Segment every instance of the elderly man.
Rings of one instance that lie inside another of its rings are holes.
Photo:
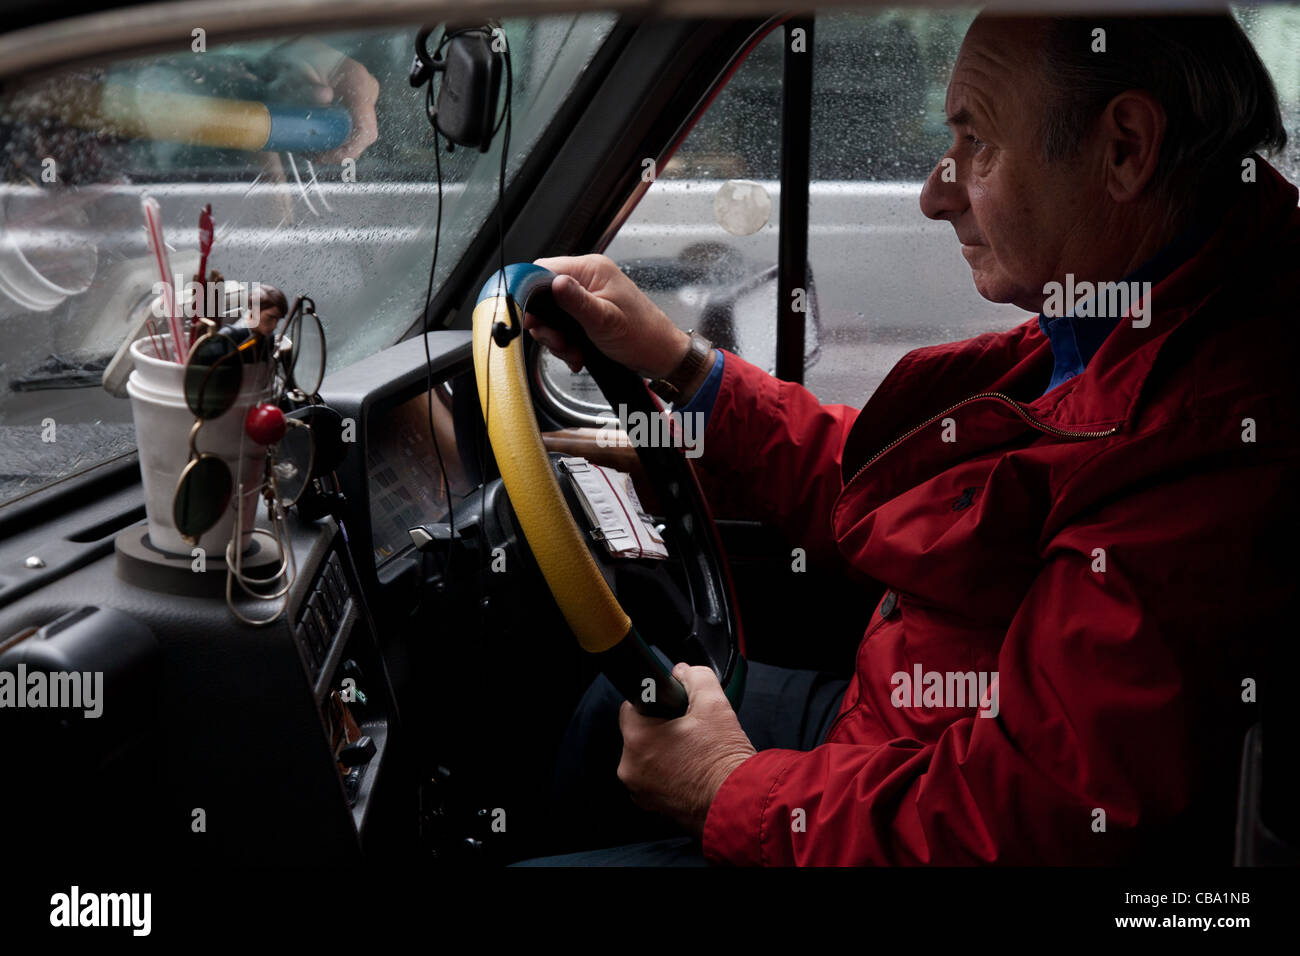
[[[1272,83],[1239,26],[1228,15],[1177,19],[976,20],[963,42],[946,95],[952,144],[923,187],[922,213],[951,223],[981,295],[1040,314],[1010,331],[919,349],[904,356],[861,411],[821,404],[804,388],[776,380],[733,354],[713,351],[688,407],[709,412],[700,474],[715,512],[764,517],[811,554],[887,587],[858,651],[855,674],[841,698],[796,680],[738,721],[709,669],[676,667],[691,696],[689,713],[675,721],[649,719],[622,705],[619,777],[639,806],[668,817],[702,843],[702,860],[735,864],[1077,863],[1168,859],[1171,851],[1227,860],[1242,736],[1254,717],[1251,690],[1294,597],[1300,411],[1294,375],[1300,252],[1298,192],[1254,152],[1286,143]],[[693,345],[607,258],[591,256],[540,261],[560,274],[553,291],[604,352],[651,377],[669,376]],[[682,855],[674,843],[576,856],[573,862],[666,862]],[[573,728],[593,737],[609,687],[593,686]],[[529,316],[533,336],[575,364],[572,347]],[[780,709],[797,716],[794,731],[770,729]]]

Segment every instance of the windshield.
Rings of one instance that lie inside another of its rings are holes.
[[[231,283],[265,283],[314,300],[327,336],[329,370],[340,368],[394,343],[413,325],[423,305],[433,243],[436,198],[432,131],[425,113],[424,91],[408,83],[417,26],[352,33],[286,37],[234,44],[211,44],[196,30],[189,50],[65,72],[6,87],[0,102],[0,328],[0,504],[135,449],[137,439],[124,383],[125,342],[151,331],[146,323],[160,269],[148,246],[140,200],[147,195],[158,200],[171,272],[192,282],[199,266],[199,215],[211,203],[215,237],[207,266]],[[612,14],[580,14],[504,20],[513,66],[512,123],[507,178],[517,171],[614,24]],[[437,282],[445,279],[495,206],[502,137],[497,135],[487,153],[460,147],[441,154],[444,200]]]

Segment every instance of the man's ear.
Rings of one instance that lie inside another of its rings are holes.
[[[1120,203],[1133,201],[1140,196],[1154,175],[1165,133],[1167,120],[1163,106],[1148,92],[1141,90],[1129,90],[1113,98],[1102,114],[1100,126],[1105,148],[1107,190],[1113,200]]]

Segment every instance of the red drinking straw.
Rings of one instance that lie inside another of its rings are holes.
[[[200,260],[196,280],[200,293],[200,300],[197,306],[197,315],[206,316],[206,266],[214,238],[214,224],[210,202],[200,213],[199,222],[199,236]],[[199,326],[198,321],[192,321],[190,327],[189,347],[192,346],[197,337]]]

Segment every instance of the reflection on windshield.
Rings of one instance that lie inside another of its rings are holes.
[[[171,268],[184,283],[194,279],[199,263],[198,215],[210,202],[216,229],[209,266],[236,284],[262,283],[315,299],[328,336],[330,369],[345,366],[397,341],[415,322],[423,302],[432,242],[435,197],[431,132],[421,96],[407,81],[417,26],[342,35],[278,38],[127,60],[15,85],[0,100],[0,325],[6,340],[0,359],[0,503],[132,449],[136,441],[118,356],[146,318],[160,272],[148,249],[139,204],[146,193],[159,201]],[[608,14],[506,20],[514,67],[514,124],[508,170],[516,170],[613,24]],[[463,149],[442,156],[444,199],[439,279],[445,279],[495,204],[499,142],[487,153]],[[108,370],[111,392],[99,385]]]

